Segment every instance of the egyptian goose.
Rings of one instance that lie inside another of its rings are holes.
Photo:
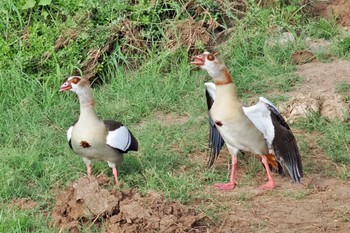
[[[80,104],[80,115],[78,121],[67,130],[67,137],[70,148],[82,157],[87,167],[87,173],[90,177],[92,173],[91,160],[94,159],[107,161],[112,170],[117,186],[118,184],[118,175],[116,165],[123,161],[123,154],[129,151],[138,151],[138,142],[130,131],[122,123],[112,120],[100,120],[97,115],[94,109],[94,102],[90,85],[89,80],[78,76],[71,76],[60,86],[60,91],[64,91],[69,90],[76,93],[78,96]]]
[[[285,163],[287,169],[293,181],[299,183],[303,175],[301,159],[297,144],[294,136],[290,128],[275,106],[264,97],[260,97],[258,103],[249,107],[243,107],[239,99],[237,88],[233,82],[229,71],[223,62],[219,60],[211,53],[207,52],[193,57],[191,63],[205,69],[212,78],[215,83],[206,83],[206,93],[209,116],[210,130],[209,140],[210,154],[208,165],[211,166],[219,154],[222,147],[225,142],[232,158],[232,166],[230,180],[228,183],[224,183],[214,184],[220,189],[227,190],[235,188],[236,180],[237,154],[239,150],[247,151],[260,156],[262,162],[267,172],[268,182],[260,187],[260,189],[273,189],[275,186],[270,167],[281,173],[283,169],[280,163]]]

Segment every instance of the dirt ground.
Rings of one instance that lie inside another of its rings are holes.
[[[349,112],[349,105],[341,94],[337,92],[336,88],[337,84],[346,83],[350,84],[350,62],[343,60],[334,60],[333,62],[325,63],[314,62],[300,65],[296,74],[304,79],[303,83],[294,91],[286,94],[290,97],[287,102],[280,105],[279,107],[282,114],[286,119],[287,121],[292,122],[296,119],[301,117],[305,117],[312,112],[317,112],[326,117],[333,119],[337,119],[346,120]]]
[[[211,188],[209,189],[217,195],[216,199],[218,204],[227,203],[226,210],[221,215],[221,222],[214,231],[208,232],[349,232],[350,228],[350,199],[349,188],[350,182],[343,181],[339,179],[326,177],[319,174],[308,174],[303,179],[300,185],[291,184],[289,177],[280,177],[276,176],[277,185],[276,190],[270,191],[264,191],[257,189],[258,185],[264,182],[259,177],[256,186],[237,187],[234,191],[228,192],[221,192]],[[263,178],[264,174],[260,177]]]

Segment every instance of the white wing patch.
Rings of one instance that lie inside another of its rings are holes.
[[[71,126],[67,131],[67,141],[69,142],[71,140],[72,136],[73,126]]]
[[[269,105],[273,107],[277,112],[279,112],[276,106],[270,101],[264,97],[259,97],[259,102],[264,102],[264,103]]]
[[[109,131],[109,132],[106,139],[106,143],[110,146],[114,148],[119,149],[123,151],[126,151],[129,147],[131,143],[131,136],[129,130],[124,126],[122,126],[117,129],[113,131]]]
[[[216,87],[214,83],[210,82],[205,82],[204,85],[205,85],[207,90],[209,93],[209,94],[213,100],[215,100],[216,92]]]
[[[259,98],[259,102],[255,105],[248,107],[243,107],[244,112],[260,132],[262,132],[269,146],[269,148],[271,148],[273,140],[275,136],[275,133],[273,124],[271,118],[271,113],[269,109],[267,107],[265,99],[263,100]]]

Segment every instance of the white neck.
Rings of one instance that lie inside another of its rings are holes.
[[[236,86],[232,83],[228,83],[230,84],[221,85],[217,85],[216,88],[216,97],[215,101],[219,101],[218,102],[225,100],[230,100],[237,103],[241,104],[238,94]]]
[[[98,118],[94,109],[94,102],[92,94],[91,89],[90,87],[86,88],[83,88],[76,92],[79,98],[80,106],[80,118],[84,118],[86,117],[98,119]]]
[[[225,65],[223,64],[213,64],[216,65],[212,67],[210,66],[206,67],[206,69],[208,73],[212,78],[214,82],[217,86],[220,85],[230,84],[232,83],[232,79],[229,71]]]

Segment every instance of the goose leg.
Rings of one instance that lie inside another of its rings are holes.
[[[237,154],[238,150],[235,148],[228,147],[228,149],[231,155],[232,159],[231,170],[230,181],[227,183],[218,183],[214,185],[216,187],[222,190],[229,190],[234,189],[234,188],[237,183],[235,179],[236,175],[237,161]]]
[[[119,184],[118,177],[118,173],[116,167],[116,165],[114,163],[107,161],[110,168],[112,168],[112,172],[114,176],[117,187]]]
[[[116,185],[118,186],[119,184],[118,177],[118,173],[116,167],[114,167],[116,166],[112,167],[112,171],[115,178]]]
[[[85,166],[87,166],[87,172],[88,176],[91,176],[92,174],[92,169],[91,164]]]
[[[275,186],[275,184],[272,177],[272,173],[268,164],[266,156],[262,155],[261,157],[263,165],[264,165],[267,173],[268,178],[268,182],[265,184],[259,187],[259,189],[273,189]]]
[[[88,176],[91,176],[92,175],[92,171],[91,160],[88,159],[83,157],[83,160],[86,165],[87,171]]]

